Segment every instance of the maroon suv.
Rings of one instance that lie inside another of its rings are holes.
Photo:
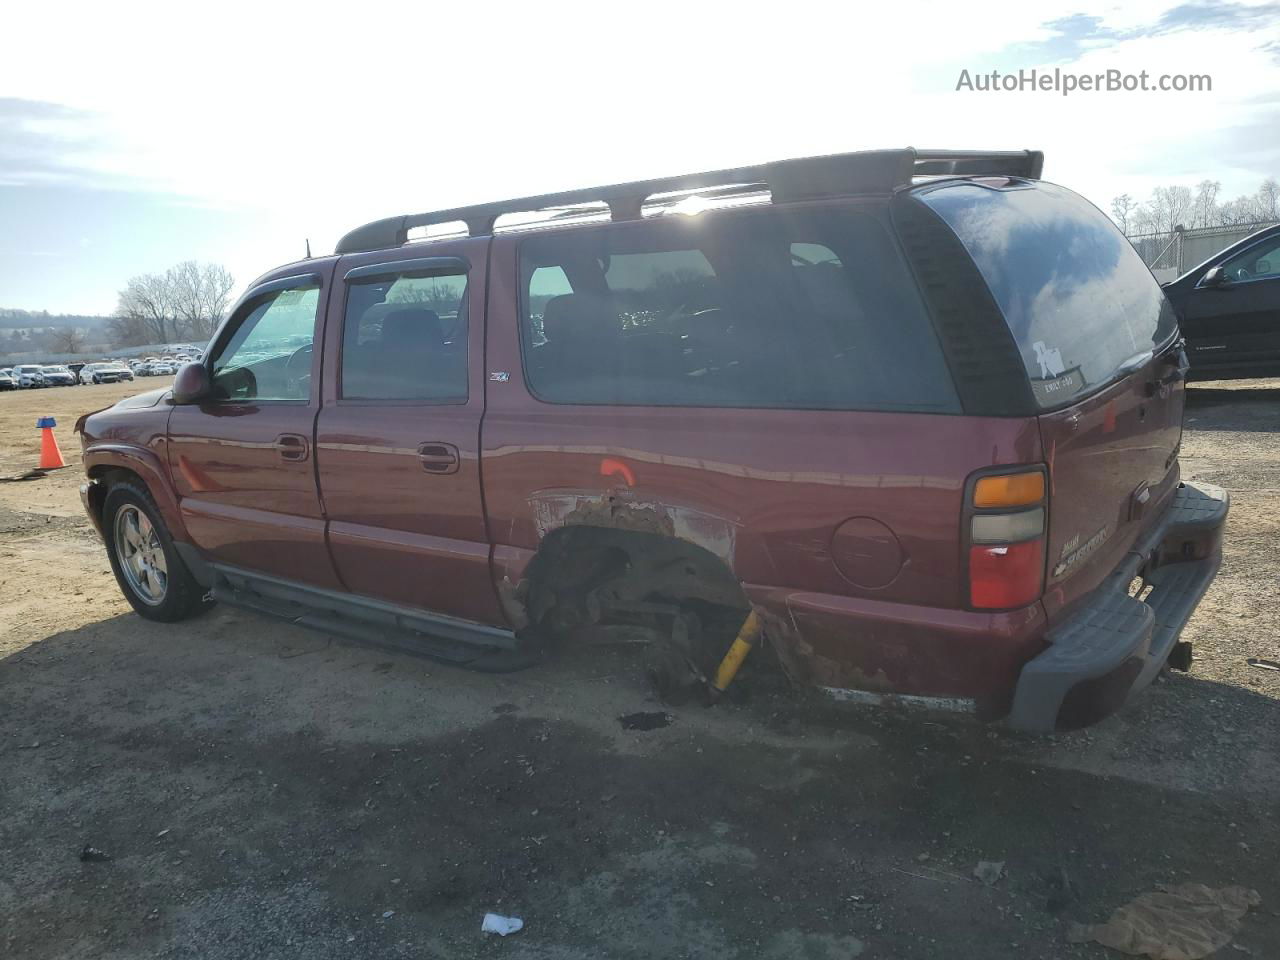
[[[549,642],[593,631],[628,630],[677,650],[694,674],[714,666],[751,610],[788,674],[844,698],[933,705],[1040,731],[1093,723],[1189,651],[1176,638],[1217,571],[1228,498],[1222,490],[1180,481],[1178,457],[1187,364],[1173,310],[1144,264],[1108,218],[1072,192],[1040,180],[1041,154],[894,150],[792,161],[381,220],[347,234],[334,255],[284,266],[255,281],[212,340],[203,363],[183,367],[172,389],[137,396],[82,419],[87,504],[125,594],[141,616],[172,622],[219,600],[342,634],[489,670],[516,666]]]

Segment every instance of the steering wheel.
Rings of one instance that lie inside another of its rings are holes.
[[[296,393],[304,396],[309,394],[313,348],[313,344],[307,344],[293,352],[286,362],[284,370],[285,377],[291,393]]]

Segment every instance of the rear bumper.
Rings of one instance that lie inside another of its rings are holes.
[[[1008,723],[1015,728],[1038,732],[1072,729],[1091,724],[1114,712],[1131,695],[1149,684],[1167,661],[1182,630],[1216,574],[1220,564],[1222,532],[1230,506],[1227,491],[1207,484],[1182,483],[1161,522],[1131,549],[1116,569],[1068,619],[1052,628],[1046,637],[1050,647],[1025,665],[1018,679]],[[1145,602],[1128,592],[1135,576],[1152,589]]]

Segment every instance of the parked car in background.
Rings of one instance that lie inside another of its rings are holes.
[[[13,390],[18,389],[18,385],[11,368],[0,368],[0,390]]]
[[[24,389],[42,387],[46,386],[42,366],[35,364],[20,364],[13,368],[19,387]]]
[[[67,386],[76,385],[78,381],[76,377],[66,365],[44,365],[42,371],[46,384],[50,386]]]
[[[1280,376],[1280,225],[1259,231],[1229,247],[1163,287],[1179,316],[1181,328],[1187,342],[1191,379],[1230,379]]]
[[[1108,217],[1067,189],[1040,181],[1041,154],[895,150],[806,159],[376,221],[346,234],[334,254],[280,267],[254,282],[212,339],[205,363],[185,365],[171,390],[152,391],[81,419],[86,505],[126,599],[147,619],[177,621],[219,600],[483,669],[527,664],[546,643],[614,626],[645,633],[676,675],[707,684],[738,634],[758,626],[791,678],[849,700],[927,705],[1043,732],[1089,724],[1112,712],[1168,665],[1190,666],[1178,635],[1219,568],[1227,493],[1179,477],[1185,361],[1174,311],[1142,260]],[[611,220],[556,218],[494,234],[497,216],[607,202]],[[408,242],[410,228],[462,219],[472,235]]]
[[[134,373],[123,363],[113,361],[87,364],[80,372],[80,383],[85,384],[98,384],[134,380]]]

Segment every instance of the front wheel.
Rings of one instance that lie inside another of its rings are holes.
[[[110,488],[103,507],[103,528],[109,560],[122,592],[138,614],[147,619],[163,622],[175,622],[199,614],[213,604],[205,598],[205,592],[184,564],[149,492],[139,484],[125,481]]]

